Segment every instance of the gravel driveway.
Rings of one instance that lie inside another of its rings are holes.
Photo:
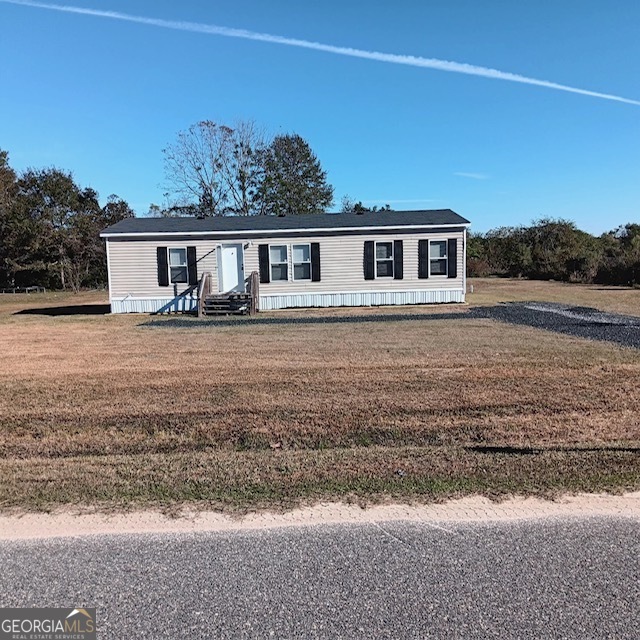
[[[197,328],[223,326],[262,325],[338,324],[436,320],[440,321],[485,318],[513,324],[524,325],[593,340],[608,341],[629,347],[640,348],[640,317],[601,312],[597,309],[544,302],[501,303],[490,307],[473,307],[467,311],[452,308],[452,312],[426,313],[400,310],[396,313],[328,315],[307,315],[301,313],[294,316],[262,315],[252,317],[234,316],[201,319],[185,316],[151,319],[139,325],[152,328]]]
[[[629,347],[640,348],[640,317],[629,316],[603,312],[589,307],[576,307],[555,303],[537,302],[503,304],[490,307],[478,307],[471,310],[470,316],[492,319],[513,324],[524,325],[593,340],[608,341]]]

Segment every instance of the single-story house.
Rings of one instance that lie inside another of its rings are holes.
[[[367,306],[465,302],[465,259],[467,220],[451,210],[421,210],[286,216],[186,218],[129,218],[109,227],[100,234],[106,241],[110,300],[112,313],[180,311],[195,311],[205,291],[202,285],[206,278],[208,294],[241,296],[254,281],[257,309],[264,310],[299,307]]]

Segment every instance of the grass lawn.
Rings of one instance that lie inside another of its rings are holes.
[[[473,293],[467,294],[467,302],[472,305],[490,305],[504,302],[541,301],[563,303],[574,306],[592,307],[609,312],[640,316],[640,288],[591,285],[495,278],[473,278],[468,280],[468,285],[473,285]]]
[[[421,314],[455,310],[464,315],[467,306],[455,306],[270,312],[271,317],[395,316],[378,322],[178,327],[146,326],[147,316],[17,314],[22,309],[105,303],[105,293],[0,296],[0,508],[48,509],[65,504],[111,507],[175,505],[183,500],[231,510],[292,505],[333,498],[364,501],[431,500],[476,493],[497,497],[515,494],[555,495],[562,492],[640,489],[640,351],[485,320],[419,319]],[[509,280],[477,279],[469,304],[489,304],[501,300],[550,300],[639,315],[640,291]],[[411,313],[411,320],[394,319],[401,312]]]

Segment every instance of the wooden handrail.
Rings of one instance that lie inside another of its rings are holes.
[[[250,276],[249,281],[249,291],[251,295],[250,305],[249,310],[249,315],[252,315],[259,311],[259,275],[257,271],[253,271]]]
[[[212,272],[205,272],[202,276],[199,284],[198,293],[198,317],[200,318],[204,316],[204,306],[207,295],[209,295],[211,291],[210,291],[212,276]]]
[[[204,272],[198,285],[198,318],[204,317],[204,309],[207,296],[211,293],[211,285],[213,281],[213,274],[210,272]],[[259,311],[259,275],[257,271],[253,271],[248,280],[248,293],[250,293],[250,297],[249,314],[252,315]]]

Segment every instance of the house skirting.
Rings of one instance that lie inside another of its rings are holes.
[[[452,290],[426,290],[392,291],[335,292],[329,293],[307,293],[272,295],[261,295],[259,299],[259,307],[260,311],[298,307],[311,307],[372,306],[449,303],[464,303],[464,292],[461,288]]]
[[[164,312],[162,313],[197,311],[198,305],[198,297],[185,296],[176,298],[136,298],[132,297],[118,298],[111,298],[111,313],[149,313]]]
[[[308,293],[269,295],[261,295],[259,299],[259,309],[264,311],[287,308],[358,306],[374,306],[452,303],[462,303],[465,299],[463,290],[459,289],[449,290],[372,291],[354,292]],[[111,313],[168,313],[198,311],[198,297],[185,296],[176,298],[144,298],[128,297],[111,299]]]

